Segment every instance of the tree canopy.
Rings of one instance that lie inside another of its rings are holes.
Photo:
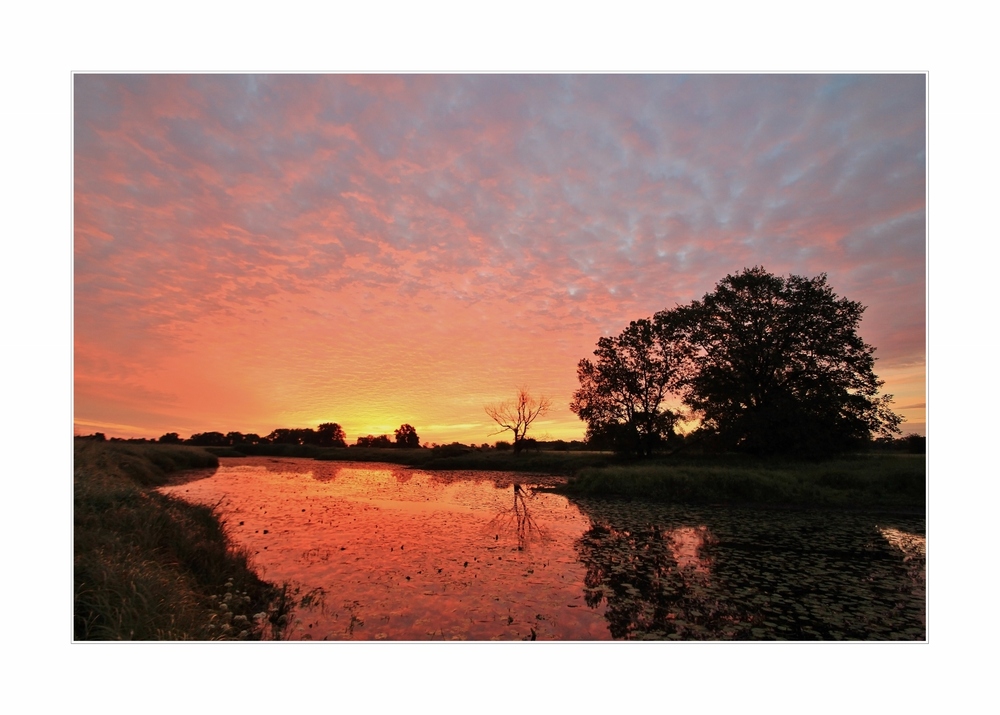
[[[420,445],[419,437],[414,427],[408,424],[402,424],[395,432],[395,441],[397,446],[403,448],[418,448]]]
[[[685,403],[701,415],[702,429],[725,447],[758,454],[792,453],[814,455],[841,452],[878,435],[898,434],[901,418],[890,410],[891,396],[877,394],[884,383],[874,374],[874,348],[863,341],[857,331],[865,306],[835,295],[824,274],[811,278],[792,275],[783,279],[758,266],[725,278],[701,300],[657,314],[653,320],[667,339],[683,344],[691,362],[679,387]]]
[[[597,360],[582,359],[578,365],[578,376],[581,386],[574,394],[569,408],[586,422],[588,443],[605,443],[620,452],[648,455],[673,434],[678,415],[663,404],[679,377],[678,370],[684,358],[683,346],[663,339],[650,319],[634,320],[618,337],[600,337],[594,354]]]
[[[345,432],[339,424],[335,423],[324,423],[319,425],[316,431],[319,445],[325,447],[346,447],[346,437]]]
[[[876,436],[898,435],[901,418],[890,410],[892,396],[878,394],[884,383],[874,374],[875,348],[863,341],[857,331],[865,306],[835,295],[825,277],[776,276],[758,266],[724,278],[704,299],[657,313],[653,318],[634,321],[618,336],[599,338],[594,360],[581,360],[578,367],[579,386],[569,407],[588,424],[589,441],[609,440],[619,451],[647,454],[672,436],[680,414],[663,406],[670,396],[686,405],[701,422],[698,434],[719,448],[758,454],[793,454],[819,456],[845,451]]]

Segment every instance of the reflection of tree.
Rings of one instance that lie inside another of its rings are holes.
[[[503,509],[490,523],[490,528],[495,528],[499,531],[509,532],[513,531],[516,535],[518,544],[518,550],[523,550],[529,542],[542,536],[542,531],[531,516],[527,499],[533,497],[527,488],[515,483],[513,487],[513,507]]]
[[[585,580],[587,604],[594,609],[606,602],[606,617],[613,638],[663,638],[667,637],[728,639],[749,637],[750,618],[718,593],[712,583],[707,555],[712,539],[705,527],[682,527],[668,531],[657,526],[613,525],[607,522],[597,522],[577,543],[581,560],[587,568]]]

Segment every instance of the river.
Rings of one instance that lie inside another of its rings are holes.
[[[195,503],[215,505],[235,542],[250,549],[260,575],[274,583],[291,583],[299,603],[286,636],[298,640],[603,640],[612,639],[701,640],[924,640],[926,636],[926,554],[923,517],[918,516],[688,507],[575,499],[545,491],[561,478],[503,472],[423,471],[393,464],[333,462],[288,458],[254,457],[222,460],[219,468],[189,473],[186,481],[160,490]]]

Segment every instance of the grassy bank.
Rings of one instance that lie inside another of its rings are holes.
[[[676,503],[709,504],[715,503],[858,509],[893,509],[922,510],[925,505],[925,460],[923,455],[862,455],[817,463],[789,461],[754,460],[749,458],[701,457],[584,468],[559,491],[570,495],[651,500]]]
[[[457,470],[508,471],[528,473],[555,474],[570,476],[585,467],[606,464],[612,459],[610,454],[591,452],[527,451],[517,455],[509,451],[485,450],[461,450],[446,446],[433,449],[365,449],[353,448],[346,450],[339,450],[320,459],[341,459],[363,461],[382,461],[405,464],[429,470]]]
[[[663,456],[648,460],[627,460],[606,452],[560,451],[527,451],[515,456],[511,451],[462,449],[451,445],[427,449],[325,448],[307,445],[260,445],[249,447],[208,449],[221,457],[251,455],[301,457],[332,461],[388,462],[432,470],[480,470],[564,475],[572,479],[558,490],[568,495],[631,499],[694,504],[745,504],[853,509],[890,509],[923,510],[925,503],[925,456],[890,452],[863,454],[820,462],[756,458],[740,455],[685,455]]]
[[[165,483],[179,470],[216,467],[219,458],[195,447],[87,442],[77,441],[74,454],[74,640],[125,640],[256,639],[276,631],[284,616],[283,590],[259,579],[249,567],[249,554],[231,547],[223,525],[211,508],[193,505],[158,493],[152,488]]]
[[[570,451],[526,451],[514,456],[513,451],[461,449],[450,445],[431,449],[359,448],[326,448],[309,445],[283,445],[279,444],[230,447],[210,447],[205,449],[219,457],[268,456],[311,458],[326,461],[382,462],[411,466],[431,470],[471,470],[529,472],[570,476],[585,467],[609,464],[614,460],[611,453]]]

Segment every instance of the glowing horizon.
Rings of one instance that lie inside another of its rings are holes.
[[[554,401],[531,435],[543,439],[582,439],[585,427],[569,409],[579,359],[591,356],[597,340],[657,311],[700,298],[727,274],[758,264],[778,274],[827,275],[836,293],[868,306],[860,333],[876,350],[876,369],[905,421],[901,430],[925,435],[926,329],[925,77],[921,75],[579,75],[272,75],[76,75],[74,82],[74,419],[77,432],[155,438],[167,432],[255,432],[339,422],[352,445],[358,436],[390,434],[403,423],[414,425],[423,443],[489,443],[501,438],[482,408],[523,386]]]

